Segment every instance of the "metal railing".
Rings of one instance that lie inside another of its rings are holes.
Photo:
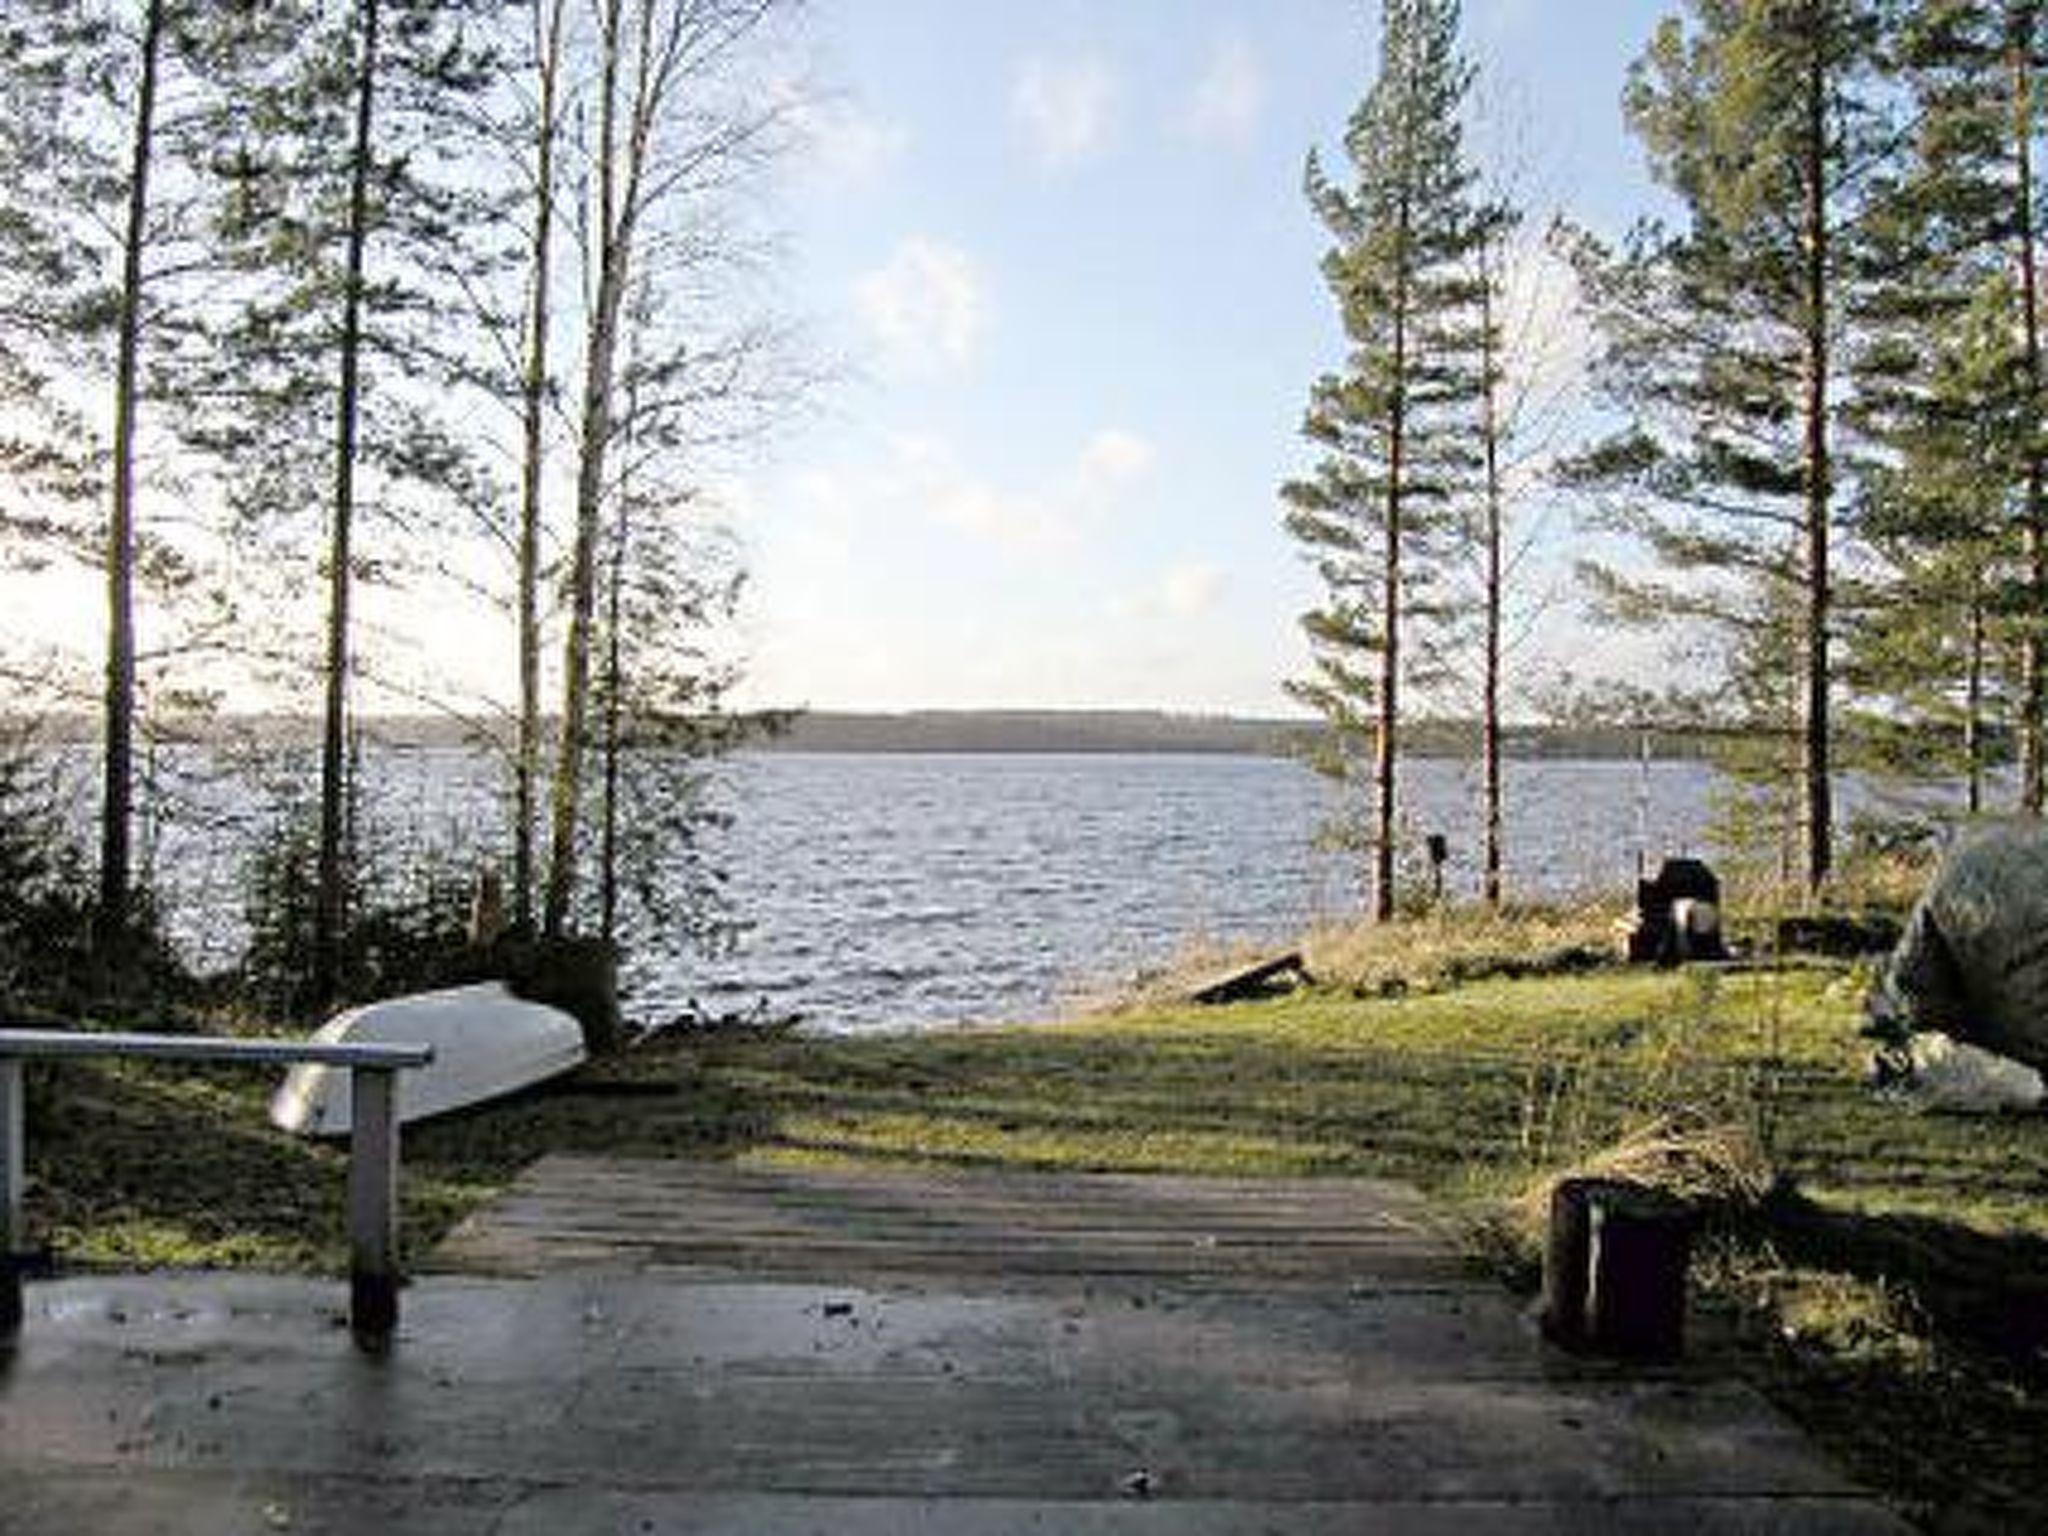
[[[272,1066],[306,1063],[346,1068],[351,1072],[352,1108],[348,1192],[350,1253],[350,1321],[358,1336],[386,1337],[397,1323],[399,1286],[397,1200],[399,1137],[395,1101],[396,1072],[425,1066],[434,1058],[431,1046],[411,1044],[353,1044],[276,1040],[231,1040],[168,1035],[0,1029],[0,1341],[16,1334],[23,1319],[22,1277],[25,1242],[24,1198],[27,1181],[24,1064],[29,1060],[108,1058]]]

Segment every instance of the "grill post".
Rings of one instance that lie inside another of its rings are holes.
[[[26,1177],[24,1062],[14,1057],[0,1057],[0,1344],[12,1339],[20,1330],[24,1314],[22,1276],[27,1237],[24,1210]]]
[[[351,1328],[360,1339],[373,1343],[388,1337],[398,1321],[398,1229],[396,1194],[399,1159],[399,1128],[395,1108],[395,1073],[388,1068],[358,1066],[351,1069],[351,1147],[349,1168],[350,1294]]]

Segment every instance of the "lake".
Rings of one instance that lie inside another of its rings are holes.
[[[734,906],[747,925],[731,955],[689,955],[662,933],[628,933],[627,1011],[654,1021],[684,1012],[800,1014],[814,1027],[847,1032],[965,1020],[1045,1017],[1073,998],[1163,964],[1195,940],[1290,940],[1311,923],[1361,911],[1360,856],[1317,850],[1317,833],[1335,808],[1328,785],[1293,760],[1238,756],[955,755],[744,753],[713,770],[733,819],[707,850],[729,873]],[[1508,768],[1510,891],[1548,897],[1626,891],[1635,874],[1639,823],[1648,829],[1647,858],[1703,851],[1715,770],[1700,762],[1523,761]],[[366,761],[365,809],[401,844],[457,843],[462,825],[492,825],[499,793],[486,760],[453,748],[373,753]],[[167,916],[178,940],[201,963],[230,963],[243,933],[236,890],[237,835],[216,821],[202,834],[165,834]],[[1471,764],[1427,759],[1404,766],[1405,824],[1413,841],[1434,830],[1450,840],[1449,894],[1468,899],[1477,893],[1477,787]]]
[[[655,1014],[695,1001],[714,1012],[754,1006],[801,1012],[822,1027],[857,1030],[904,1023],[1045,1016],[1064,1000],[1166,962],[1187,943],[1207,939],[1289,940],[1312,922],[1357,914],[1363,903],[1359,856],[1316,850],[1317,834],[1334,807],[1328,786],[1292,760],[1232,756],[878,755],[763,754],[728,767],[736,818],[723,847],[739,907],[754,923],[737,954],[726,960],[635,975],[635,1000]],[[1640,771],[1633,763],[1519,763],[1511,778],[1513,888],[1553,896],[1620,888],[1633,878]],[[1408,818],[1416,832],[1443,831],[1452,847],[1447,879],[1454,895],[1476,892],[1478,836],[1474,776],[1454,761],[1422,761],[1407,767]],[[1656,854],[1698,847],[1713,771],[1698,763],[1653,763],[1648,779]]]

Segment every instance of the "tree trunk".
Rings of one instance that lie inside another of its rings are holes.
[[[99,884],[99,941],[106,954],[124,951],[131,923],[136,668],[133,593],[135,553],[135,455],[143,266],[165,0],[150,0],[144,17],[139,80],[132,131],[130,176],[119,304],[112,447],[112,496],[105,551],[108,618],[104,708],[103,787]]]
[[[608,943],[616,939],[618,900],[618,837],[623,665],[621,628],[623,580],[629,531],[629,505],[623,484],[620,488],[608,574],[601,807],[599,889],[601,937]]]
[[[345,919],[346,753],[353,521],[360,396],[360,363],[365,257],[367,242],[380,0],[362,0],[358,14],[361,28],[343,294],[334,491],[329,542],[329,599],[321,775],[321,805],[315,923],[315,996],[323,1002],[333,1000],[340,983],[340,950]]]
[[[632,190],[618,194],[619,4],[614,0],[604,10],[599,160],[595,169],[599,200],[597,229],[599,274],[586,351],[575,509],[576,523],[569,578],[571,611],[565,654],[562,710],[554,787],[552,838],[543,925],[549,936],[560,937],[566,930],[577,877],[577,845],[581,806],[583,758],[587,740],[597,550],[612,413],[615,362],[631,235]]]
[[[1485,483],[1483,684],[1482,689],[1482,757],[1484,841],[1482,857],[1482,897],[1487,907],[1498,910],[1503,900],[1503,800],[1501,690],[1504,582],[1503,567],[1503,491],[1499,459],[1501,424],[1499,410],[1498,348],[1494,328],[1496,271],[1485,253],[1481,281],[1482,395],[1482,437]]]
[[[1832,600],[1830,558],[1832,479],[1829,412],[1830,333],[1828,309],[1827,142],[1825,40],[1822,13],[1813,12],[1807,87],[1807,139],[1805,147],[1806,338],[1804,428],[1807,613],[1806,619],[1803,782],[1805,805],[1805,885],[1817,895],[1831,872],[1833,816],[1831,779],[1829,647]]]
[[[2030,516],[2024,539],[2027,592],[2026,633],[2022,649],[2023,711],[2021,735],[2022,759],[2021,810],[2024,815],[2040,817],[2044,804],[2044,766],[2043,755],[2044,707],[2048,707],[2048,677],[2044,677],[2044,644],[2048,638],[2048,556],[2048,520]]]
[[[2013,14],[2012,62],[2015,128],[2018,241],[2017,254],[2021,291],[2027,413],[2026,494],[2023,535],[2026,597],[2022,639],[2020,746],[2020,803],[2025,815],[2042,815],[2048,766],[2044,764],[2044,734],[2048,723],[2048,662],[2043,659],[2048,644],[2048,464],[2044,464],[2043,409],[2043,355],[2039,306],[2039,264],[2034,229],[2033,147],[2034,117],[2032,67],[2034,23],[2032,6],[2019,6]]]
[[[1963,727],[1966,774],[1966,811],[1972,818],[1982,813],[1985,766],[1983,717],[1985,657],[1987,637],[1984,594],[1979,584],[1974,585],[1969,602],[1968,625],[1965,717]]]
[[[601,937],[609,944],[616,940],[619,903],[619,826],[622,771],[625,660],[623,636],[625,572],[628,568],[633,525],[633,480],[636,426],[641,421],[639,321],[646,311],[647,286],[643,278],[626,369],[626,398],[619,432],[623,462],[618,477],[608,568],[600,826],[599,911]]]
[[[1397,790],[1400,659],[1401,584],[1403,576],[1403,478],[1406,445],[1407,303],[1407,263],[1409,258],[1405,211],[1402,222],[1402,271],[1396,291],[1392,361],[1393,383],[1388,419],[1388,480],[1386,493],[1382,649],[1375,760],[1374,917],[1380,923],[1390,922],[1395,914],[1395,841],[1397,822]]]
[[[520,933],[532,931],[536,892],[535,847],[541,735],[540,698],[541,685],[540,586],[544,433],[547,388],[557,91],[566,0],[552,0],[544,22],[535,17],[539,80],[535,223],[530,256],[530,289],[522,399],[523,424],[522,487],[518,543],[518,629],[520,708],[516,749],[513,854],[513,920]]]

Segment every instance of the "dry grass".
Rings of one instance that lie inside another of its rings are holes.
[[[1454,909],[1387,924],[1326,925],[1311,932],[1304,945],[1308,965],[1320,982],[1365,996],[1431,990],[1485,978],[1542,975],[1585,969],[1616,952],[1615,928],[1627,909],[1611,901],[1567,906],[1511,907],[1497,913],[1479,909]]]
[[[1476,906],[1449,908],[1384,924],[1361,921],[1317,926],[1294,945],[1200,934],[1187,937],[1165,962],[1136,976],[1083,982],[1066,1001],[1072,1012],[1081,1017],[1100,1017],[1184,1006],[1197,989],[1233,969],[1298,948],[1317,988],[1365,998],[1434,991],[1472,981],[1574,973],[1596,968],[1617,955],[1617,928],[1628,908],[1619,901],[1571,905],[1514,905],[1497,912]]]
[[[1540,1242],[1556,1186],[1567,1179],[1592,1178],[1619,1180],[1664,1191],[1697,1206],[1738,1218],[1755,1210],[1772,1189],[1778,1176],[1756,1134],[1754,1123],[1712,1122],[1694,1110],[1674,1109],[1628,1129],[1616,1141],[1570,1164],[1543,1173],[1510,1206],[1514,1223],[1531,1247]]]
[[[1511,903],[1497,911],[1474,905],[1444,907],[1382,924],[1363,920],[1315,926],[1297,944],[1318,987],[1366,998],[1435,991],[1480,980],[1570,974],[1591,970],[1620,957],[1623,930],[1634,912],[1632,900],[1618,896],[1573,902]],[[1735,878],[1727,884],[1723,915],[1730,935],[1751,944],[1754,954],[1773,955],[1778,917],[1827,911],[1904,914],[1927,883],[1931,868],[1924,859],[1865,857],[1846,864],[1817,904],[1799,888],[1771,878]],[[1091,981],[1080,986],[1068,1002],[1083,1017],[1139,1012],[1185,1004],[1195,989],[1231,968],[1278,955],[1287,945],[1204,934],[1191,936],[1161,965],[1138,976]]]

